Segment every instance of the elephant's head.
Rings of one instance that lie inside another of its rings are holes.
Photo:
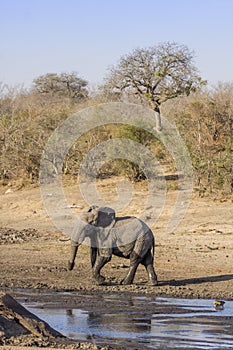
[[[112,208],[106,207],[91,206],[88,210],[80,214],[80,218],[78,222],[76,227],[75,227],[71,236],[71,240],[77,243],[81,244],[87,236],[93,238],[97,233],[101,231],[102,228],[112,228],[115,222],[115,212]]]
[[[82,219],[88,223],[95,226],[99,227],[103,227],[105,228],[111,225],[115,222],[115,212],[112,208],[106,207],[91,206],[88,210],[87,212],[82,214]]]
[[[78,227],[74,229],[74,230],[71,236],[71,258],[69,263],[69,267],[70,271],[73,267],[79,244],[82,244],[85,238],[89,237],[91,240],[91,246],[95,247],[99,246],[98,239],[102,240],[102,236],[104,233],[102,229],[107,228],[111,229],[115,223],[115,212],[112,208],[106,207],[91,206],[88,210],[80,215],[81,223],[79,222]]]
[[[97,206],[92,206],[87,210],[89,211],[81,213],[80,217],[82,221],[86,222],[88,224],[92,225],[97,226],[99,211]]]

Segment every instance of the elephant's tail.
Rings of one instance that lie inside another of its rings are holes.
[[[151,254],[154,261],[155,247],[155,240],[153,235],[153,239],[151,249]]]

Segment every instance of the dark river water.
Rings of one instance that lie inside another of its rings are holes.
[[[213,306],[213,300],[168,298],[148,296],[108,295],[80,295],[73,293],[62,294],[63,299],[58,303],[49,299],[44,302],[27,301],[23,303],[26,308],[48,323],[55,329],[70,338],[80,340],[87,340],[97,344],[118,344],[133,349],[139,348],[148,349],[233,349],[233,301],[226,301],[224,309],[216,311]],[[74,305],[71,301],[73,297],[76,301]]]

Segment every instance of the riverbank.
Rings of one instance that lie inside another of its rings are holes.
[[[143,266],[139,266],[134,284],[129,286],[121,286],[120,282],[126,273],[130,261],[115,257],[104,267],[102,272],[106,278],[107,284],[103,286],[97,286],[92,284],[89,246],[80,246],[74,271],[67,271],[67,262],[69,255],[69,242],[62,232],[57,231],[47,214],[41,200],[39,188],[30,188],[18,191],[6,191],[2,186],[0,200],[0,226],[1,261],[0,288],[24,288],[82,291],[105,293],[141,293],[159,295],[194,298],[233,299],[233,272],[232,267],[233,245],[232,201],[214,201],[193,197],[188,209],[179,226],[171,233],[164,232],[164,228],[172,212],[177,193],[173,191],[168,192],[166,199],[166,205],[159,219],[152,228],[155,236],[155,269],[158,276],[159,285],[155,287],[148,286],[146,273]],[[134,199],[126,214],[133,215],[138,215],[143,208],[143,203],[146,197],[146,189],[142,183],[136,185]],[[68,201],[81,212],[86,204],[80,194],[76,190],[76,185],[66,185],[65,190]],[[99,186],[102,196],[115,196],[115,190],[111,180],[107,179],[100,182]]]

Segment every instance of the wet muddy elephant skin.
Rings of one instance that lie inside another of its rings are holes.
[[[92,206],[87,212],[82,213],[81,219],[71,235],[71,255],[68,264],[68,269],[73,270],[75,260],[79,245],[88,237],[90,238],[91,252],[92,275],[95,283],[99,284],[103,284],[105,279],[100,273],[104,265],[111,260],[112,254],[121,257],[130,259],[130,266],[127,275],[121,282],[124,285],[133,283],[136,271],[139,264],[145,265],[148,276],[148,283],[151,285],[157,285],[157,277],[153,267],[154,261],[154,235],[148,226],[142,221],[134,217],[116,217],[113,208]]]

